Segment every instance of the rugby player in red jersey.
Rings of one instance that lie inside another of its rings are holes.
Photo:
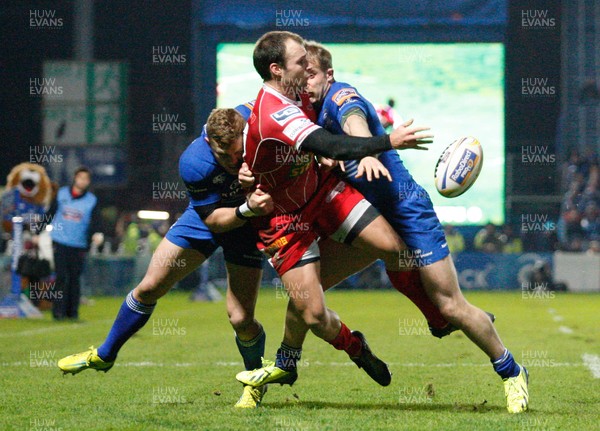
[[[391,267],[399,265],[398,253],[407,247],[382,216],[353,187],[319,167],[314,154],[338,160],[354,159],[391,149],[420,148],[422,143],[428,143],[431,135],[422,132],[428,128],[405,124],[388,135],[366,138],[331,135],[311,121],[316,119],[302,93],[306,83],[306,52],[302,37],[289,32],[271,32],[262,36],[256,44],[253,57],[255,68],[264,80],[248,122],[248,130],[244,159],[256,178],[257,187],[272,195],[275,210],[268,217],[256,220],[260,238],[259,249],[268,254],[290,296],[290,306],[315,335],[327,341],[339,350],[343,350],[376,381],[384,386],[389,384],[391,377],[386,365],[371,353],[362,334],[350,331],[340,320],[336,313],[325,306],[319,273],[319,251],[316,241],[318,237],[326,237],[365,250]],[[237,380],[258,386],[270,383],[293,383],[297,377],[296,368],[286,366],[287,360],[299,357],[300,347],[286,344],[287,333],[273,365],[269,364],[258,373],[238,373]],[[237,214],[241,218],[253,217],[253,212],[241,207]]]

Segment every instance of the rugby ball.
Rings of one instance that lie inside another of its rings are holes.
[[[483,162],[483,151],[480,142],[475,138],[470,136],[457,139],[448,146],[443,152],[437,162],[434,175],[436,188],[440,194],[446,197],[451,198],[459,196],[466,192],[475,182],[481,170]]]

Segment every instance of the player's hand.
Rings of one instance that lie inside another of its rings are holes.
[[[327,170],[331,170],[337,166],[339,162],[333,159],[327,158],[328,157],[319,156],[318,158],[318,162],[319,162],[321,166]]]
[[[247,199],[248,203],[248,207],[258,216],[262,216],[270,214],[274,209],[274,205],[273,200],[270,194],[260,189],[260,183],[255,190],[250,194],[249,194]]]
[[[251,187],[254,185],[255,179],[250,169],[245,161],[238,172],[238,180],[241,186],[246,189]]]
[[[357,170],[356,178],[361,178],[365,174],[369,182],[372,181],[373,176],[376,179],[380,179],[380,177],[386,177],[391,183],[392,178],[389,172],[385,167],[377,158],[373,157],[366,157],[361,159]]]
[[[420,133],[431,129],[426,126],[413,126],[414,119],[410,119],[391,132],[390,137],[393,148],[398,150],[407,149],[429,150],[421,145],[432,143],[433,134],[429,133]]]

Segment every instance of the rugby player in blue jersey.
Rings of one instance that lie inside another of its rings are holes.
[[[408,246],[409,250],[400,252],[401,266],[416,266],[415,271],[400,272],[391,268],[387,272],[395,288],[406,295],[418,306],[429,322],[432,334],[441,337],[459,328],[490,357],[494,369],[503,380],[508,412],[519,413],[528,409],[528,374],[525,368],[516,363],[512,355],[503,345],[493,325],[493,316],[468,303],[460,291],[454,265],[448,250],[443,229],[438,220],[427,192],[415,182],[404,166],[397,151],[391,150],[380,154],[378,158],[366,157],[358,161],[346,162],[341,176],[358,190],[377,208]],[[350,84],[335,82],[331,54],[321,45],[310,41],[306,44],[308,63],[308,79],[307,90],[318,116],[317,124],[332,133],[364,137],[385,134],[373,106]],[[324,289],[353,272],[359,271],[373,260],[373,256],[326,239],[318,244],[321,250],[322,284]],[[276,362],[275,366],[289,373],[295,373],[295,362],[299,357],[307,328],[290,304],[286,318],[285,341],[299,352],[292,358]],[[238,381],[251,382],[263,373],[264,368],[255,371],[238,373]],[[252,182],[252,174],[244,163],[240,175],[241,182],[247,185]],[[411,125],[412,119],[404,124]]]
[[[468,302],[460,290],[455,268],[447,246],[444,233],[427,192],[417,184],[404,166],[397,151],[391,150],[378,155],[380,161],[394,181],[382,178],[369,181],[364,177],[376,172],[374,158],[346,163],[343,178],[361,192],[374,207],[378,209],[409,247],[406,257],[417,263],[422,287],[441,314],[453,327],[461,329],[490,359],[496,372],[503,379],[508,411],[515,414],[528,409],[527,370],[518,364],[500,339],[488,314]],[[335,81],[331,53],[320,44],[309,41],[306,46],[309,63],[307,70],[309,74],[307,89],[314,107],[319,114],[317,123],[332,133],[366,137],[385,134],[374,108],[352,85]],[[325,259],[336,254],[322,252],[322,267],[340,268]],[[390,277],[403,277],[402,273],[387,271]],[[419,294],[409,290],[408,296]],[[430,310],[421,308],[426,316]],[[336,247],[344,247],[339,244],[330,244]]]
[[[201,136],[191,143],[181,156],[179,164],[180,175],[186,186],[190,200],[187,209],[173,225],[154,253],[144,278],[127,296],[105,341],[97,349],[92,347],[86,351],[65,357],[58,362],[59,368],[65,373],[75,374],[89,368],[107,372],[111,369],[123,344],[148,322],[158,300],[168,292],[174,284],[199,267],[220,245],[223,249],[228,274],[227,307],[230,322],[235,332],[235,340],[245,365],[248,370],[260,367],[265,345],[265,331],[253,315],[262,274],[263,254],[256,249],[257,234],[245,219],[240,218],[237,213],[256,216],[270,213],[274,207],[270,195],[258,189],[247,197],[237,180],[243,154],[242,133],[246,124],[243,118],[250,115],[251,105],[241,105],[235,109],[242,114],[209,119],[208,124],[214,124],[214,130],[203,129]],[[236,406],[243,408],[256,407],[262,398],[265,389],[246,386]],[[208,135],[218,138],[209,140]]]
[[[59,368],[65,373],[75,374],[89,368],[107,372],[113,366],[120,349],[128,339],[146,324],[159,298],[165,295],[175,283],[197,268],[221,245],[223,249],[228,274],[227,307],[230,322],[236,333],[236,342],[247,370],[259,368],[264,355],[265,335],[263,328],[253,317],[262,274],[263,254],[256,249],[257,233],[246,220],[252,217],[266,215],[273,210],[273,202],[269,194],[257,189],[247,198],[238,181],[238,169],[242,162],[243,144],[242,133],[252,109],[252,102],[237,106],[235,110],[214,110],[200,137],[193,141],[181,156],[179,165],[180,173],[188,191],[190,202],[184,213],[171,228],[156,250],[143,280],[126,298],[106,339],[100,347],[65,357],[58,362]],[[235,407],[244,408],[258,407],[267,386],[257,388],[246,385]],[[342,279],[336,279],[326,286],[338,283]]]

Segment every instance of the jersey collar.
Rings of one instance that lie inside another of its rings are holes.
[[[264,83],[263,84],[263,91],[267,92],[273,95],[283,101],[290,104],[300,107],[302,106],[302,102],[300,101],[293,100],[288,98],[270,86]]]

